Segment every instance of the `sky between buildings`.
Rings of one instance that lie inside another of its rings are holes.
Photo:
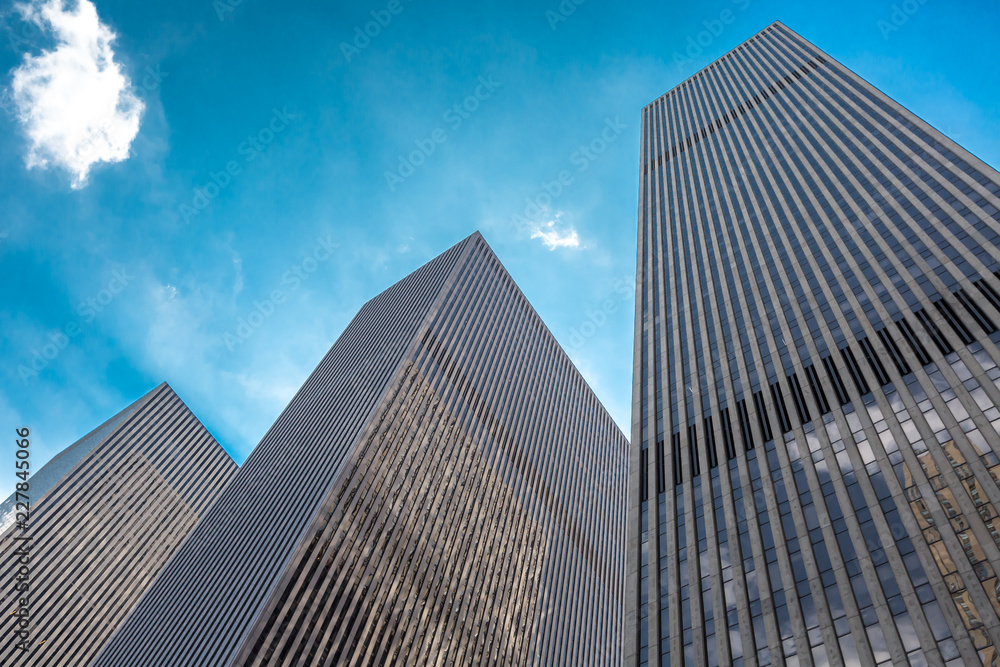
[[[0,83],[0,425],[0,498],[14,489],[14,428],[30,427],[36,467],[156,385],[167,380],[236,460],[241,463],[363,302],[478,228],[624,431],[629,436],[640,108],[775,20],[782,21],[995,167],[1000,163],[1000,83],[996,74],[1000,3],[931,0],[806,3],[753,0],[636,3],[592,0],[455,3],[397,0],[338,3],[231,0],[156,3],[33,0],[1,10]]]

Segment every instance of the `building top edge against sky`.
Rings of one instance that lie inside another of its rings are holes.
[[[805,42],[822,57],[836,62],[852,75],[856,77],[865,85],[870,87],[888,103],[911,114],[928,128],[937,129],[908,107],[903,105],[895,98],[853,68],[849,67],[811,40],[809,40],[780,20],[774,20],[765,27],[712,61],[647,104],[640,110],[643,114],[690,86],[725,61],[734,57],[748,45],[762,38],[772,30],[780,29]],[[984,161],[962,144],[955,141],[946,133],[941,133],[949,143],[977,161],[991,168],[994,166]]]
[[[610,411],[585,377],[541,316],[525,295],[525,302],[532,318],[539,324],[546,334],[546,342],[553,345],[562,359],[582,381],[587,390],[601,407],[604,412],[610,415]],[[452,249],[465,244],[474,243],[478,238],[497,260],[499,265],[499,270],[523,296],[524,292],[507,269],[502,260],[480,231],[476,230],[444,251],[427,260],[428,264]],[[396,288],[401,283],[405,282],[410,276],[405,276],[379,292],[366,302],[366,306],[382,297],[385,293]],[[627,442],[630,437],[615,422],[615,428],[622,433]]]
[[[712,69],[722,60],[732,57],[737,51],[741,49],[747,44],[758,38],[772,28],[778,26],[784,27],[790,31],[794,32],[780,21],[776,20],[750,37],[744,40],[722,55],[715,59],[644,106],[643,111],[661,102],[665,99],[704,75],[708,71]]]

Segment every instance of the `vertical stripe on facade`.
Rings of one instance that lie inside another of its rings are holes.
[[[778,22],[644,109],[640,201],[640,283],[647,287],[637,305],[637,361],[634,393],[633,450],[654,449],[649,466],[673,465],[675,482],[645,502],[661,512],[659,529],[640,510],[634,476],[630,478],[629,525],[648,528],[642,541],[629,541],[629,562],[661,563],[661,581],[630,568],[627,585],[626,664],[657,664],[956,664],[993,660],[1000,601],[995,584],[1000,542],[993,519],[998,498],[995,369],[1000,212],[998,174]],[[668,408],[650,398],[649,382],[669,399]],[[640,612],[658,597],[661,619]],[[651,356],[650,334],[667,347]],[[650,302],[663,304],[665,319],[651,313]]]
[[[30,650],[16,648],[17,636],[10,627],[0,646],[0,662],[5,665],[86,665],[123,620],[238,469],[236,465],[172,390],[164,383],[74,445],[36,474],[43,480],[54,472],[43,495],[32,501],[28,533],[31,538],[29,572]],[[21,594],[16,589],[19,560],[13,556],[21,530],[11,525],[2,535],[4,610],[17,610]],[[4,613],[4,622],[12,627],[18,617]],[[29,487],[30,498],[44,488]]]
[[[297,491],[302,529],[275,557],[276,569],[264,571],[248,552],[238,581],[220,581],[204,615],[206,624],[234,640],[225,646],[207,646],[192,624],[170,621],[188,595],[181,582],[202,564],[229,558],[229,529],[223,518],[207,517],[199,545],[175,560],[162,582],[110,644],[98,664],[132,660],[155,666],[205,660],[224,665],[539,664],[617,665],[621,660],[627,441],[481,237],[477,233],[366,305],[285,412],[300,415],[289,422],[287,436],[305,452],[326,449],[314,421],[324,417],[342,423],[339,404],[302,405],[308,397],[353,379],[381,390],[357,399],[366,406],[334,467],[318,455],[290,470],[301,478],[315,473],[328,480],[325,491],[307,504]],[[279,472],[267,435],[218,506],[239,515],[254,511],[246,499],[267,493]],[[343,349],[349,340],[378,341],[389,334],[400,342],[391,364],[367,366]],[[265,590],[247,591],[266,572],[271,582]],[[165,620],[170,642],[160,641],[154,631]],[[395,296],[416,290],[420,298],[404,301]],[[330,358],[344,358],[342,366],[331,368]],[[244,538],[248,544],[262,538],[251,533]],[[395,322],[413,322],[402,332]]]

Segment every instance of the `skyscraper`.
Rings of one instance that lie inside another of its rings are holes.
[[[103,666],[476,664],[599,665],[620,663],[627,441],[487,245],[477,232],[365,304],[249,457],[232,484],[94,663]]]
[[[128,613],[236,471],[238,467],[169,386],[163,383],[51,460],[28,478],[26,495],[30,499],[26,531],[14,521],[15,496],[0,506],[4,518],[0,533],[0,579],[3,595],[3,633],[0,642],[0,665],[37,667],[86,665]],[[26,617],[27,629],[19,622]]]
[[[643,109],[632,442],[628,502],[625,661],[627,665],[995,665],[1000,632],[1000,487],[1000,332],[1000,206],[998,173],[779,22],[775,23]]]

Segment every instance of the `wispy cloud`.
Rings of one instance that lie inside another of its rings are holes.
[[[240,311],[233,311],[229,282],[233,274],[229,266],[221,266],[210,278],[198,280],[188,276],[177,287],[150,277],[150,286],[142,307],[130,312],[133,317],[125,346],[131,358],[137,359],[140,371],[155,380],[166,379],[205,422],[217,425],[214,434],[239,461],[245,458],[329,348],[332,339],[322,318],[314,317],[321,301],[308,301],[308,287],[301,288],[297,295],[307,300],[298,306],[286,305],[280,316],[292,327],[264,326],[234,352],[226,351],[221,335]],[[340,322],[349,321],[349,316],[342,314]],[[325,295],[321,302],[328,306]]]
[[[242,259],[238,253],[234,253],[233,261],[235,272],[235,276],[233,290],[233,295],[234,297],[242,292],[244,285]]]
[[[132,85],[117,63],[111,46],[116,36],[99,18],[94,4],[88,0],[78,0],[74,9],[65,9],[63,0],[33,0],[17,7],[24,18],[55,38],[56,46],[37,55],[26,54],[21,65],[13,71],[12,91],[17,116],[25,130],[30,143],[26,161],[28,168],[56,166],[64,168],[71,174],[71,187],[78,189],[85,185],[91,167],[98,162],[120,162],[128,157],[131,143],[137,134],[144,105],[132,91]]]
[[[532,222],[531,239],[539,238],[551,250],[561,247],[576,248],[580,247],[580,240],[577,232],[572,225],[560,222],[563,212],[557,212],[552,218],[545,222]]]

